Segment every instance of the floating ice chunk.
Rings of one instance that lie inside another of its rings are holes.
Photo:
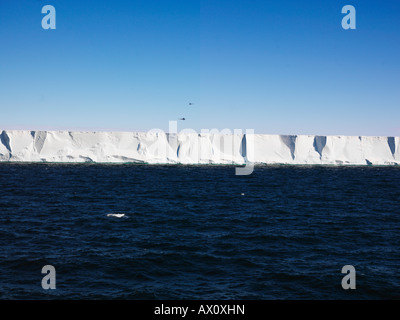
[[[114,217],[121,218],[125,216],[125,214],[111,213],[107,214],[108,217]]]

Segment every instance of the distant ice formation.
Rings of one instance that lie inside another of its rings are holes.
[[[111,213],[106,215],[109,217],[113,217],[120,218],[125,217],[125,214]]]
[[[247,163],[262,164],[323,164],[346,165],[400,165],[400,137],[340,136],[284,135],[244,134],[202,133],[178,133],[171,134],[160,132],[81,132],[59,131],[8,131],[2,130],[0,136],[0,161],[21,162],[45,162],[68,163],[75,162],[116,163],[182,164],[226,164],[243,165]]]

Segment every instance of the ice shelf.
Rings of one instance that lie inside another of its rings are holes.
[[[160,132],[86,132],[2,130],[0,134],[0,161],[21,162],[76,162],[121,163],[176,164],[231,164],[242,165],[247,163],[262,164],[315,164],[356,165],[400,165],[400,137],[364,136],[330,136],[296,135],[240,134],[206,133],[178,133],[172,134]]]

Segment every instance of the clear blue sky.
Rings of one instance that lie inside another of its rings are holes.
[[[153,128],[168,129],[168,121],[184,117],[188,120],[179,123],[179,129],[254,129],[256,133],[279,134],[400,135],[400,2],[396,0],[309,1],[287,0],[274,1],[260,0],[145,0],[120,1],[0,0],[0,129],[22,129],[146,131]],[[342,6],[352,4],[357,10],[357,30],[345,30],[341,28]],[[56,30],[43,30],[41,8],[48,3],[56,8]],[[188,102],[196,103],[189,108]]]

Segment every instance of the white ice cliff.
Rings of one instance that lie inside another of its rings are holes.
[[[400,165],[400,137],[334,136],[293,135],[235,134],[209,133],[185,133],[171,134],[159,132],[91,132],[3,130],[0,134],[0,161],[21,162],[83,162],[118,163],[183,164],[243,164],[247,163],[278,164],[299,164]]]

